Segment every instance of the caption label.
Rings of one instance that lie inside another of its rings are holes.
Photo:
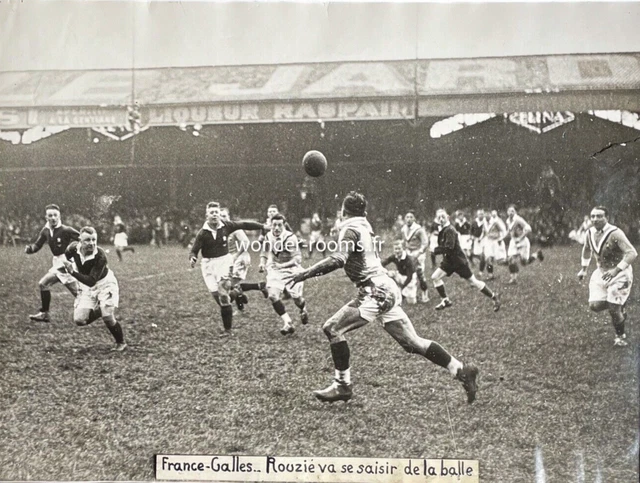
[[[479,483],[479,462],[475,460],[441,459],[332,458],[259,456],[187,455],[156,455],[156,480],[189,480],[270,482],[383,483],[403,482],[410,483]]]

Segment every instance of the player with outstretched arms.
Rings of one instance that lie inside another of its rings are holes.
[[[220,309],[224,329],[219,336],[224,337],[232,335],[233,310],[231,305],[230,288],[230,273],[233,269],[234,258],[229,252],[228,242],[230,234],[238,230],[263,230],[265,226],[259,223],[250,221],[224,222],[220,216],[220,204],[216,202],[209,202],[206,208],[206,220],[202,227],[197,234],[189,255],[190,264],[192,268],[196,265],[199,253],[202,252],[201,271],[206,285]]]
[[[509,205],[507,212],[506,226],[510,235],[510,239],[507,253],[510,275],[509,284],[516,284],[519,270],[519,261],[523,266],[530,264],[536,260],[543,261],[544,258],[542,250],[538,250],[535,255],[531,256],[531,247],[529,239],[527,235],[532,231],[530,225],[518,214],[514,205]]]
[[[87,326],[99,318],[103,320],[115,340],[116,344],[112,350],[122,352],[126,347],[122,328],[115,318],[115,310],[119,305],[119,288],[117,280],[113,272],[108,268],[106,253],[97,244],[97,232],[92,226],[84,226],[80,232],[79,241],[71,243],[66,249],[63,267],[65,272],[79,281],[79,289],[74,308],[74,322],[79,326]]]
[[[592,311],[600,312],[608,309],[615,332],[614,346],[625,346],[629,344],[626,340],[625,323],[627,316],[625,305],[631,291],[633,279],[632,263],[637,258],[637,252],[621,229],[608,223],[608,210],[602,206],[596,206],[591,210],[590,217],[593,226],[588,229],[582,251],[582,258],[581,269],[577,275],[581,281],[585,276],[592,257],[595,256],[597,267],[592,274],[589,284],[589,306]]]
[[[344,199],[342,206],[342,219],[338,243],[339,251],[335,252],[316,264],[293,276],[290,283],[296,284],[313,277],[318,277],[343,267],[349,279],[357,286],[358,294],[356,298],[344,306],[323,325],[323,329],[330,342],[331,353],[335,369],[335,378],[327,388],[313,392],[315,397],[323,402],[346,401],[353,397],[350,371],[350,349],[344,334],[374,321],[380,322],[385,330],[409,353],[418,354],[446,369],[463,384],[469,404],[476,398],[478,369],[470,364],[464,364],[452,356],[438,343],[419,337],[406,314],[400,306],[401,296],[399,286],[385,273],[378,254],[376,238],[366,216],[366,201],[363,195],[352,191]]]
[[[304,284],[300,283],[292,287],[286,287],[286,281],[301,270],[301,253],[297,236],[289,231],[285,227],[286,220],[282,214],[276,214],[271,219],[271,229],[266,235],[259,270],[262,274],[266,270],[267,274],[266,281],[266,287],[269,299],[275,312],[280,316],[284,324],[280,331],[282,335],[288,335],[294,333],[295,329],[291,318],[287,311],[281,298],[282,292],[287,291],[300,311],[301,323],[305,326],[308,322],[308,313],[306,309],[306,302],[302,295]]]
[[[79,232],[73,228],[62,224],[60,217],[60,209],[58,205],[50,204],[45,207],[47,223],[40,232],[35,242],[25,247],[25,254],[33,254],[37,252],[47,243],[53,255],[52,268],[42,277],[38,283],[41,299],[41,307],[37,314],[29,315],[30,320],[41,322],[50,322],[49,312],[51,300],[51,287],[59,282],[63,283],[72,295],[76,298],[78,291],[76,279],[63,271],[58,270],[64,265],[65,251],[70,243],[79,239]]]

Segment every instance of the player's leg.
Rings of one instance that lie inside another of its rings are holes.
[[[594,312],[601,312],[608,309],[609,305],[607,302],[608,292],[606,284],[602,278],[602,272],[598,267],[592,274],[589,283],[589,297],[588,301],[590,310]]]
[[[487,285],[486,283],[482,281],[477,279],[473,274],[468,266],[466,268],[462,267],[456,272],[471,285],[478,289],[484,295],[492,300],[493,304],[493,310],[496,312],[500,310],[501,304],[497,293],[493,292]]]
[[[122,250],[118,245],[115,250],[119,261],[121,262],[123,261]]]
[[[332,402],[340,400],[346,401],[352,398],[352,390],[350,374],[350,351],[348,343],[344,335],[349,332],[365,325],[369,322],[362,317],[359,310],[356,306],[355,302],[351,302],[343,307],[328,320],[323,324],[323,330],[329,341],[333,363],[335,370],[335,376],[331,385],[322,390],[314,391],[315,397],[324,402]]]
[[[477,380],[478,368],[471,364],[464,364],[449,354],[449,352],[438,343],[421,337],[417,334],[413,325],[406,314],[402,313],[397,315],[390,312],[385,317],[394,317],[394,320],[384,322],[384,328],[400,345],[406,352],[418,354],[424,357],[435,364],[440,366],[448,370],[452,376],[461,381],[467,394],[468,403],[472,403],[475,399],[477,390]],[[398,307],[392,310],[397,311]]]
[[[266,288],[266,282],[260,282],[256,283],[252,282],[240,282],[239,286],[243,293],[244,292],[256,290],[261,291],[264,297],[268,299],[268,292]]]
[[[426,256],[424,253],[418,256],[418,266],[416,272],[416,274],[421,291],[420,296],[420,302],[425,303],[429,301],[428,287],[428,283],[425,274],[425,268]]]
[[[435,288],[439,295],[440,295],[441,301],[435,308],[437,310],[442,310],[452,306],[452,303],[446,293],[446,292],[443,280],[448,274],[441,268],[437,268],[433,273],[431,277]]]
[[[301,324],[304,325],[308,324],[309,320],[306,301],[303,296],[303,291],[304,283],[299,283],[291,287],[286,288],[286,290],[291,296],[295,304],[299,308],[300,314]]]
[[[51,299],[51,294],[50,290],[52,286],[59,282],[59,280],[55,273],[49,272],[43,276],[38,283],[41,300],[41,306],[39,311],[37,314],[29,315],[29,318],[34,321],[45,322],[50,322],[49,314]]]
[[[230,279],[220,277],[218,279],[217,302],[219,303],[224,332],[220,335],[225,336],[231,335],[233,316],[233,309],[231,303],[230,288]]]
[[[616,335],[614,341],[614,345],[619,346],[625,346],[629,344],[626,340],[625,323],[627,316],[625,305],[630,294],[633,280],[633,275],[630,267],[621,272],[611,280],[607,287],[607,299],[608,309]]]
[[[121,352],[128,346],[125,341],[124,334],[122,327],[115,317],[115,307],[111,305],[112,306],[101,306],[102,318],[106,326],[114,338],[116,345],[111,350]]]
[[[72,281],[74,282],[64,283],[64,285],[71,294],[75,297],[77,297],[78,293],[78,285],[77,281]]]
[[[268,298],[272,305],[274,310],[283,322],[283,326],[280,330],[281,335],[289,335],[295,332],[294,324],[290,316],[286,311],[286,309],[281,297],[284,287],[271,285],[268,280],[267,285]]]
[[[112,351],[123,351],[126,347],[122,326],[117,321],[115,315],[115,310],[119,304],[119,289],[118,284],[113,272],[109,271],[108,276],[98,282],[99,287],[93,289],[96,304],[106,326],[114,338],[116,344]]]

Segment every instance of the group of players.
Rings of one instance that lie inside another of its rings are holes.
[[[383,261],[379,256],[379,246],[366,216],[367,203],[362,193],[350,192],[343,200],[335,250],[311,267],[303,268],[299,240],[275,206],[270,206],[266,223],[230,220],[228,211],[215,201],[207,205],[203,227],[198,232],[189,254],[190,265],[194,268],[200,255],[203,280],[219,307],[223,325],[222,337],[232,336],[233,300],[241,310],[248,301],[245,292],[255,290],[262,292],[283,321],[282,334],[289,335],[296,330],[283,302],[283,295],[292,298],[300,313],[301,323],[309,323],[306,302],[302,295],[304,281],[343,268],[357,289],[357,296],[324,323],[323,330],[328,338],[335,369],[335,378],[328,387],[313,393],[321,401],[348,401],[352,396],[350,369],[350,349],[344,334],[374,321],[380,321],[387,332],[409,353],[418,354],[448,370],[464,386],[469,404],[476,398],[478,367],[458,360],[436,342],[418,336],[409,318],[401,307],[403,298],[412,303],[414,296],[406,288],[419,285],[425,301],[427,286],[424,274],[424,262],[429,244],[425,231],[417,224],[413,212],[407,213],[402,231],[402,239],[394,243],[394,254]],[[122,328],[114,317],[119,298],[117,279],[107,266],[106,253],[97,244],[97,233],[92,227],[83,227],[80,232],[61,224],[59,207],[50,204],[46,209],[47,223],[34,243],[26,247],[26,254],[35,253],[47,242],[54,256],[52,269],[39,281],[42,304],[40,312],[30,318],[39,321],[49,321],[50,286],[61,281],[75,297],[74,321],[79,325],[87,325],[101,317],[117,342],[114,350],[121,351],[126,347]],[[438,209],[435,220],[438,226],[437,243],[432,251],[435,256],[442,255],[442,261],[431,277],[441,300],[436,309],[440,310],[452,306],[442,280],[455,272],[491,300],[495,311],[500,310],[500,302],[496,294],[472,273],[470,259],[479,256],[480,245],[488,271],[496,261],[507,258],[513,282],[518,274],[518,262],[525,265],[536,259],[542,260],[541,252],[532,258],[527,234],[532,230],[511,205],[506,224],[493,211],[487,219],[481,211],[472,224],[457,213],[454,227],[446,210]],[[595,207],[590,214],[592,225],[584,242],[580,278],[584,276],[592,255],[596,257],[597,269],[591,274],[589,304],[593,311],[609,310],[616,334],[614,345],[626,345],[625,322],[627,316],[625,306],[633,279],[631,264],[638,254],[621,230],[608,223],[608,213],[604,207]],[[259,231],[260,263],[259,272],[266,272],[266,282],[249,282],[245,280],[251,259],[249,252],[252,246],[244,230]],[[501,253],[507,233],[511,238],[505,258]],[[394,262],[398,272],[389,272],[383,267]]]

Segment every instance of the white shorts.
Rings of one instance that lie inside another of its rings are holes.
[[[292,267],[285,269],[277,269],[272,266],[268,266],[267,269],[266,284],[266,288],[270,290],[270,288],[282,291],[286,290],[290,294],[292,298],[301,298],[303,293],[304,281],[293,286],[285,286],[291,276],[302,271],[302,268],[298,266]]]
[[[484,253],[484,239],[473,238],[472,241],[473,248],[472,249],[472,254],[475,256],[482,256]]]
[[[497,261],[506,260],[506,250],[504,242],[496,239],[490,239],[486,238],[484,242],[484,252],[485,258],[492,258]]]
[[[468,252],[470,252],[472,248],[472,240],[470,235],[459,235],[459,239],[460,245],[463,251]]]
[[[378,275],[370,279],[370,284],[360,288],[356,302],[361,317],[369,322],[376,320],[381,322],[383,325],[388,322],[400,320],[406,318],[406,314],[400,306],[402,299],[402,295],[398,286],[395,281],[386,275]]]
[[[435,250],[435,249],[438,245],[438,235],[434,234],[431,234],[429,238],[429,250],[432,254]]]
[[[525,237],[518,242],[512,237],[509,243],[508,252],[508,257],[513,257],[519,255],[522,260],[528,261],[530,256],[531,245],[529,239]]]
[[[421,268],[424,272],[426,260],[426,254],[424,253],[420,253],[420,250],[416,250],[412,251],[407,250],[407,253],[417,259]]]
[[[227,254],[223,256],[215,258],[203,258],[201,262],[201,270],[203,278],[207,287],[210,292],[217,292],[219,288],[219,282],[230,279],[230,269],[233,265],[233,258],[231,254]]]
[[[117,280],[113,272],[109,268],[107,276],[97,282],[93,287],[89,287],[81,283],[78,283],[78,294],[75,300],[74,307],[77,309],[96,309],[99,307],[104,311],[107,307],[116,308],[119,304],[119,288]]]
[[[589,284],[589,302],[593,302],[606,301],[613,304],[622,305],[626,302],[630,294],[633,280],[632,266],[629,266],[615,277],[607,283],[602,278],[602,271],[598,267],[592,274]]]
[[[47,273],[55,274],[59,281],[65,285],[77,282],[75,278],[66,272],[62,272],[57,269],[64,267],[64,263],[63,262],[67,260],[65,255],[64,254],[52,257],[52,268]]]
[[[233,278],[244,280],[246,279],[248,270],[251,264],[251,258],[249,252],[242,252],[236,259],[233,265]]]
[[[126,233],[122,232],[118,233],[116,233],[114,237],[114,242],[113,242],[115,247],[127,247],[128,245],[128,237]]]
[[[418,289],[418,279],[417,274],[413,273],[412,279],[401,291],[402,296],[409,301],[414,303],[417,299]],[[402,275],[396,271],[389,271],[389,275],[398,285],[400,288],[406,281],[406,276]]]

